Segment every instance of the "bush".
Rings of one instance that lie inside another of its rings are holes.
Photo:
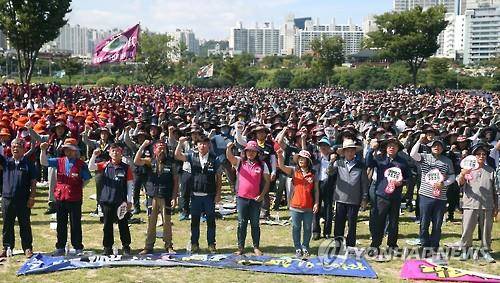
[[[103,77],[99,79],[98,79],[96,83],[97,86],[107,87],[118,84],[116,78],[112,77]]]
[[[275,73],[273,77],[273,84],[278,87],[281,88],[288,88],[293,78],[293,75],[291,71],[287,69],[282,69],[275,72]]]

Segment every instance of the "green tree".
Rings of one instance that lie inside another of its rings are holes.
[[[260,63],[260,65],[266,68],[270,69],[274,68],[278,68],[281,66],[282,62],[282,57],[274,55],[272,56],[267,56],[262,59]]]
[[[288,88],[293,78],[293,75],[291,71],[287,69],[282,69],[280,70],[279,70],[274,73],[273,80],[275,86],[281,88]]]
[[[242,77],[243,72],[243,68],[242,67],[236,59],[232,58],[228,58],[223,65],[221,74],[223,79],[227,80],[231,85],[236,85],[238,81],[239,78]]]
[[[449,70],[450,64],[451,64],[450,59],[446,58],[430,58],[427,62],[427,67],[428,71],[427,76],[427,81],[429,85],[436,87],[446,87],[446,81]]]
[[[172,69],[172,59],[179,54],[178,47],[172,44],[172,37],[162,34],[151,33],[145,30],[141,35],[140,43],[138,48],[137,61],[138,62],[142,63],[140,67],[142,76],[144,74],[144,81],[150,85],[163,75],[167,75]]]
[[[408,11],[398,12],[389,12],[375,17],[375,21],[378,27],[377,31],[368,33],[367,47],[379,48],[380,56],[389,59],[396,61],[400,60],[404,61],[408,64],[412,77],[413,82],[416,86],[418,72],[422,65],[425,59],[432,55],[438,50],[439,46],[437,39],[438,35],[445,29],[448,23],[444,18],[446,11],[444,6],[440,5],[424,10],[419,6]]]
[[[332,77],[334,67],[342,64],[345,60],[344,55],[344,41],[339,36],[329,37],[330,38],[325,37],[319,38],[314,39],[311,43],[311,47],[315,63],[314,66],[317,66],[319,74],[324,78],[326,78],[327,84],[329,85],[331,75]]]
[[[65,15],[71,11],[70,6],[71,0],[0,0],[0,28],[4,33],[12,46],[17,52],[19,75],[21,83],[30,83],[35,64],[40,48],[46,43],[57,38],[60,32],[60,28],[64,26],[67,22]]]
[[[67,57],[69,58],[62,59],[60,64],[65,73],[65,74],[68,78],[68,83],[71,84],[71,81],[73,76],[78,74],[83,68],[83,64],[79,59],[75,58]]]

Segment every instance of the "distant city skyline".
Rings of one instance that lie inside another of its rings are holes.
[[[178,28],[184,29],[188,28],[193,30],[198,38],[208,40],[228,40],[230,29],[235,26],[237,21],[242,21],[245,26],[252,27],[255,23],[272,22],[277,26],[284,22],[287,15],[292,13],[297,17],[312,17],[315,21],[318,17],[321,23],[329,23],[334,17],[337,23],[346,23],[350,17],[354,24],[361,25],[364,17],[373,14],[379,14],[392,10],[393,0],[387,0],[372,1],[366,0],[317,0],[313,1],[295,0],[255,0],[250,2],[242,0],[136,0],[108,0],[104,1],[86,0],[74,0],[71,5],[72,11],[68,16],[69,22],[72,26],[78,24],[85,27],[108,30],[115,28],[123,29],[139,22],[141,23],[141,28],[157,32],[173,32]]]

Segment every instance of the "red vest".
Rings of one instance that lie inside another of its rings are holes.
[[[312,209],[314,202],[314,196],[313,192],[314,188],[314,175],[311,171],[304,176],[300,170],[296,170],[294,175],[292,179],[294,188],[293,193],[291,197],[290,206],[294,208],[305,209]]]
[[[75,163],[70,170],[69,177],[66,173],[66,162],[68,162],[66,157],[56,159],[58,160],[57,173],[57,183],[54,189],[54,196],[56,200],[61,201],[82,201],[83,197],[83,180],[80,176],[80,172],[83,165],[83,160],[77,159]]]

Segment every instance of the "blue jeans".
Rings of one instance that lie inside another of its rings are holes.
[[[441,236],[441,229],[443,221],[444,214],[446,210],[446,200],[441,200],[419,195],[420,199],[419,205],[421,218],[420,223],[420,239],[422,247],[434,248],[438,248]],[[430,236],[429,234],[429,227],[432,221],[432,228]]]
[[[294,244],[295,249],[309,249],[309,245],[312,233],[312,228],[313,212],[301,212],[290,210],[292,221],[292,236]],[[302,244],[301,241],[301,231],[303,228],[303,233]]]
[[[259,221],[260,209],[261,203],[254,200],[245,198],[237,197],[238,226],[237,236],[238,240],[238,248],[245,248],[245,242],[247,231],[248,221],[250,221],[251,229],[251,234],[254,248],[258,248],[260,243],[260,230]]]
[[[207,239],[208,245],[215,245],[216,230],[215,215],[215,195],[199,196],[191,195],[191,205],[190,209],[191,213],[191,244],[199,245],[200,227],[200,218],[202,213],[204,212],[206,217],[207,227]]]

